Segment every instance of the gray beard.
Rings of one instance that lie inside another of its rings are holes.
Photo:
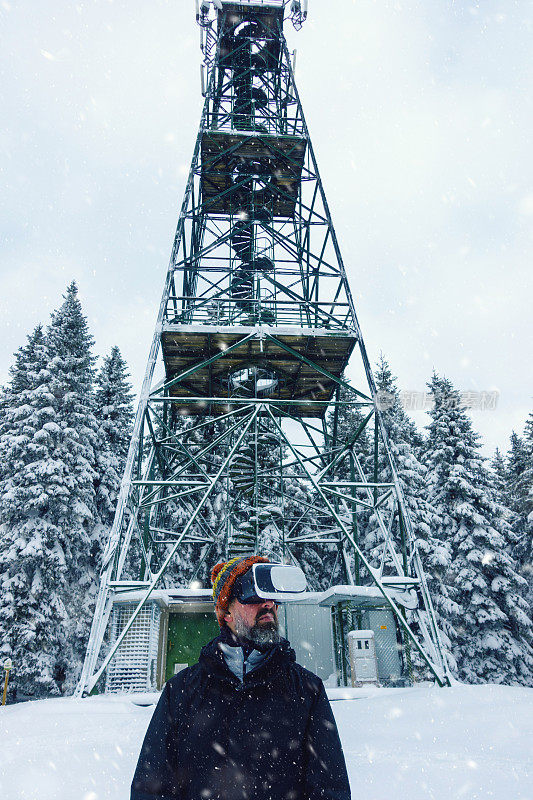
[[[271,622],[260,624],[256,623],[250,628],[239,618],[235,618],[235,630],[238,637],[247,639],[254,644],[261,646],[278,644],[281,640],[278,622]]]

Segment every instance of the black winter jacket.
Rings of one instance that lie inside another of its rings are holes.
[[[166,684],[147,730],[132,784],[131,800],[351,800],[345,763],[336,726],[322,681],[315,675],[296,663],[294,653],[286,639],[273,648],[263,663],[240,682],[227,667],[219,645],[222,637],[217,637],[202,649],[198,663],[182,671]]]

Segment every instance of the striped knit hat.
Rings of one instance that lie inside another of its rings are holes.
[[[237,578],[247,572],[254,563],[269,563],[269,559],[261,556],[240,556],[232,559],[226,562],[221,562],[214,566],[211,573],[211,580],[213,588],[213,598],[215,605],[215,611],[219,625],[222,627],[224,623],[224,615],[227,610],[232,597],[233,588]]]

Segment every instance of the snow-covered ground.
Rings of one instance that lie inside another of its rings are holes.
[[[426,688],[389,690],[329,690],[346,755],[354,800],[533,800],[533,690],[498,686],[456,686],[448,689]],[[79,700],[69,698],[24,703],[0,709],[0,796],[9,800],[128,800],[129,786],[142,740],[154,706],[137,704],[153,701],[154,695],[130,697],[97,697]]]

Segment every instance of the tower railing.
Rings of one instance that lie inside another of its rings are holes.
[[[296,326],[304,328],[323,328],[327,330],[350,331],[350,305],[346,302],[324,301],[308,302],[301,300],[293,301],[256,297],[252,297],[237,301],[227,298],[211,297],[204,299],[191,296],[169,295],[163,320],[168,324],[187,324],[220,325],[243,324],[255,325],[260,322],[267,324]]]

